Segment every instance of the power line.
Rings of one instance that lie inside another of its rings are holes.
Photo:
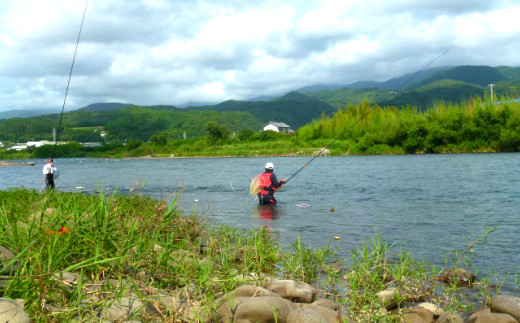
[[[80,27],[78,34],[76,45],[71,66],[67,85],[63,104],[58,127],[57,131],[56,138],[51,156],[52,159],[54,159],[57,143],[59,139],[64,110],[71,80],[73,70],[75,62],[77,51],[79,44],[82,30],[84,22],[89,1],[87,0],[86,3],[84,10]]]
[[[286,180],[286,184],[287,183],[315,159],[319,156],[323,155],[324,151],[348,132],[371,113],[372,109],[370,109],[350,126],[343,132],[323,148],[296,172]],[[387,100],[391,96],[394,91],[399,91],[403,87],[414,79],[418,75],[430,66],[441,57],[451,50],[457,46],[452,46],[444,51],[439,55],[420,70],[414,74],[404,82],[396,89],[388,94],[383,101]]]

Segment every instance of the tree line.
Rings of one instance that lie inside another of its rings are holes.
[[[432,153],[489,151],[498,152],[515,152],[520,150],[520,103],[510,99],[502,100],[502,104],[496,104],[492,102],[484,102],[479,98],[474,98],[460,104],[440,102],[436,102],[433,107],[424,111],[409,106],[383,108],[378,105],[370,105],[366,100],[355,107],[351,105],[343,107],[330,118],[325,116],[299,129],[298,134],[301,140],[307,141],[312,140],[339,138],[343,146],[342,151],[355,154],[404,153]]]
[[[36,148],[23,153],[10,152],[11,156],[24,157],[47,158],[55,148],[55,157],[117,157],[150,155],[159,156],[246,156],[273,155],[310,155],[333,142],[329,149],[333,155],[358,154],[402,154],[468,152],[520,152],[520,102],[505,98],[498,104],[475,97],[460,104],[440,102],[436,102],[433,107],[425,111],[410,106],[392,107],[384,107],[364,101],[355,106],[351,105],[343,106],[330,117],[325,114],[300,128],[295,132],[287,134],[270,131],[257,131],[247,128],[237,133],[225,125],[216,121],[209,121],[204,124],[202,135],[191,138],[172,139],[170,134],[161,127],[154,133],[150,132],[148,139],[135,136],[132,140],[112,142],[99,147],[84,147],[74,141],[68,144],[55,147],[48,145]],[[10,158],[5,151],[0,154],[0,158]]]

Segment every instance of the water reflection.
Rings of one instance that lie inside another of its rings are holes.
[[[252,207],[252,214],[267,220],[270,220],[278,218],[280,214],[280,212],[277,206],[263,205],[256,205]]]
[[[252,207],[251,212],[254,217],[257,218],[261,219],[261,221],[262,225],[271,231],[273,228],[272,229],[272,224],[273,220],[278,218],[281,214],[281,208],[280,210],[277,206],[263,205],[256,205]]]

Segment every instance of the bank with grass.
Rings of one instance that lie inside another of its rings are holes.
[[[352,260],[338,259],[333,249],[311,249],[299,238],[289,249],[282,249],[277,242],[276,233],[263,229],[241,231],[213,223],[195,214],[183,214],[177,207],[176,200],[170,203],[145,196],[113,194],[105,197],[102,192],[92,195],[49,191],[43,194],[23,189],[0,191],[0,278],[1,292],[0,307],[7,306],[13,311],[22,311],[33,321],[63,322],[67,321],[88,322],[95,320],[122,321],[129,320],[148,322],[229,322],[239,319],[270,322],[296,322],[310,318],[332,322],[399,321],[404,318],[424,317],[438,320],[452,316],[466,321],[470,315],[493,315],[482,310],[504,311],[504,303],[518,305],[520,301],[513,295],[501,295],[500,286],[490,287],[487,277],[477,277],[457,262],[452,268],[438,268],[410,258],[407,252],[396,253],[378,236],[360,243],[360,249],[352,251]],[[460,260],[467,256],[463,250]]]
[[[317,154],[326,146],[329,155],[408,154],[445,153],[516,152],[520,151],[520,103],[509,98],[503,98],[499,104],[477,98],[456,104],[439,101],[425,111],[408,106],[396,107],[382,107],[363,101],[355,106],[350,105],[341,107],[331,118],[325,115],[301,127],[296,131],[288,134],[269,131],[255,131],[248,129],[236,134],[224,129],[216,134],[209,130],[206,136],[182,139],[175,139],[164,132],[152,134],[149,140],[133,139],[126,142],[124,137],[106,141],[101,147],[85,147],[75,141],[64,145],[46,145],[24,151],[9,151],[5,148],[0,151],[0,159],[47,158],[52,155],[59,158],[76,157],[120,158],[125,157],[247,157],[270,156],[309,156]],[[213,122],[214,126],[220,129],[224,127]],[[151,135],[154,129],[149,129]]]

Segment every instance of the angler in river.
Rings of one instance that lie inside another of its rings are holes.
[[[265,172],[259,175],[255,176],[251,184],[251,193],[254,194],[256,193],[259,199],[259,205],[269,205],[273,206],[277,204],[274,194],[277,190],[281,188],[286,181],[283,178],[280,182],[273,171],[274,167],[273,163],[269,162],[265,165]]]
[[[43,175],[45,175],[45,180],[47,189],[54,189],[55,186],[54,181],[54,174],[57,169],[54,165],[53,160],[51,157],[49,160],[45,160],[45,164],[43,168]]]

